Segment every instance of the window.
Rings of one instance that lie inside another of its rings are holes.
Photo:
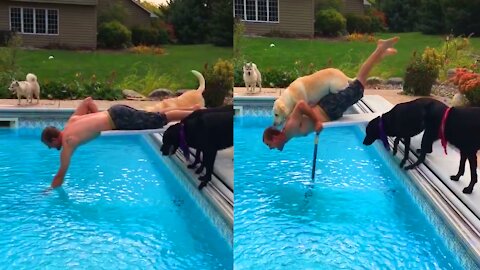
[[[58,11],[56,10],[48,10],[48,34],[58,34]]]
[[[23,32],[26,33],[34,33],[34,20],[33,9],[29,8],[24,8],[23,11]]]
[[[234,0],[234,16],[243,20],[247,21],[270,22],[278,22],[279,18],[278,13],[279,13],[278,2],[280,0]]]
[[[21,9],[19,8],[11,8],[10,12],[10,16],[11,30],[17,32],[21,32],[22,30],[22,24],[21,13]]]
[[[47,34],[54,35],[58,34],[58,10],[52,9],[43,9],[16,7],[10,7],[10,27],[11,31],[29,34]]]
[[[47,33],[46,32],[46,10],[44,9],[36,9],[35,12],[35,16],[36,20],[35,21],[36,29],[36,33],[43,34]]]

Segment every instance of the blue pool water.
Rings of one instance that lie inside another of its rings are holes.
[[[40,131],[30,132],[0,130],[0,263],[2,269],[192,269],[232,269],[233,264],[231,247],[169,170],[142,136],[119,136],[101,137],[78,148],[73,157],[63,188],[44,194],[43,190],[48,187],[59,166],[59,151],[50,150],[39,141]]]
[[[448,248],[448,242],[443,239],[413,198],[403,179],[396,175],[374,146],[368,147],[363,145],[363,130],[356,126],[325,129],[320,136],[315,182],[311,197],[305,197],[311,177],[314,135],[294,139],[287,144],[282,152],[271,150],[261,142],[263,131],[271,122],[271,117],[235,117],[235,206],[234,261],[235,269],[446,269],[462,269],[464,264],[459,257],[467,255],[457,253]]]

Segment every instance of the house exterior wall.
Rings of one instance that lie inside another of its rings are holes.
[[[40,3],[29,3],[21,1],[0,1],[0,30],[10,30],[10,7],[38,8],[51,9],[58,9],[58,35],[34,34],[26,34],[19,33],[23,42],[23,46],[33,47],[60,46],[70,48],[75,48],[96,49],[96,35],[97,31],[96,24],[97,20],[96,11],[96,7],[92,5],[50,4]]]
[[[283,33],[294,36],[313,37],[314,35],[314,0],[279,0],[279,22],[254,22],[244,21],[245,29],[245,33],[248,35],[263,35],[273,31]]]

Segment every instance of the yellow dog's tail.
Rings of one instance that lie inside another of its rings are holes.
[[[196,76],[199,81],[199,88],[198,86],[197,91],[200,91],[202,94],[205,89],[205,80],[203,75],[199,72],[195,70],[191,70],[192,73]]]

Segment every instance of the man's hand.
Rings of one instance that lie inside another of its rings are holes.
[[[63,177],[56,175],[53,180],[51,184],[51,187],[49,188],[53,189],[62,185],[63,183]]]
[[[321,132],[323,129],[323,122],[321,120],[317,120],[315,123],[315,130],[317,134]]]

